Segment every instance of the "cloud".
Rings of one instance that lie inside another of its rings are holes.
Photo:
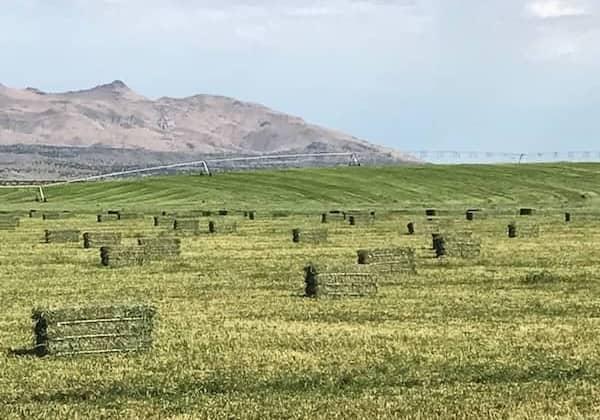
[[[538,0],[527,4],[526,9],[529,15],[536,18],[544,19],[548,19],[565,17],[584,16],[588,14],[586,9],[572,1],[564,0]]]

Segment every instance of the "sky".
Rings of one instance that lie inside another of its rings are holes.
[[[33,87],[52,92],[87,88],[120,79],[135,91],[150,98],[165,96],[183,97],[201,93],[225,95],[254,102],[400,150],[462,150],[514,152],[600,150],[600,0],[155,0],[0,0],[0,83],[12,87]]]

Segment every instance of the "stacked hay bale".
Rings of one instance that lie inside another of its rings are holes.
[[[464,232],[455,232],[443,235],[445,248],[445,255],[450,257],[467,259],[478,258],[481,253],[481,243],[480,239],[474,236],[472,232],[466,231]]]
[[[81,233],[79,230],[45,230],[44,235],[44,241],[47,243],[72,243],[79,242]]]
[[[112,267],[114,268],[131,266],[136,265],[141,265],[145,263],[144,254],[144,249],[138,246],[104,246],[100,248],[100,254],[101,264],[106,267]]]
[[[517,223],[513,221],[508,226],[508,234],[509,238],[518,238],[516,237],[525,238],[535,238],[539,237],[540,233],[540,225],[533,223]]]
[[[346,213],[340,210],[331,210],[329,211],[321,214],[321,223],[338,222],[342,222],[346,220]]]
[[[138,245],[143,249],[144,261],[157,261],[179,257],[181,253],[181,240],[177,238],[161,238],[138,238]]]
[[[328,239],[328,231],[325,229],[301,229],[297,228],[292,230],[292,241],[295,243],[299,243],[318,244],[326,242]]]
[[[141,265],[159,261],[174,259],[181,255],[181,241],[177,238],[142,238],[138,239],[138,245],[128,246],[106,246],[100,248],[101,265],[108,267],[122,267],[134,265]]]
[[[482,209],[477,208],[473,208],[471,209],[467,209],[465,215],[467,221],[470,221],[484,219],[488,216],[487,215]]]
[[[121,245],[122,236],[120,232],[87,232],[83,234],[83,245],[85,249],[93,248],[97,248],[110,246]]]
[[[63,211],[61,212],[44,212],[42,215],[42,219],[45,220],[57,220],[66,219],[72,217],[72,213],[71,213],[67,211]]]
[[[372,273],[354,271],[338,270],[330,270],[320,269],[316,266],[310,263],[305,269],[305,296],[310,297],[330,296],[333,297],[355,297],[372,296],[376,295],[378,290],[375,278]]]
[[[200,232],[200,228],[199,221],[195,219],[180,219],[175,219],[173,224],[173,228],[176,232],[185,233],[197,234]]]
[[[111,222],[120,220],[120,213],[114,214],[109,214],[111,213],[107,214],[98,214],[97,217],[97,221],[98,223],[105,222]]]
[[[133,220],[142,219],[145,217],[144,214],[140,213],[128,213],[120,212],[119,215],[119,220]]]
[[[360,225],[369,225],[374,223],[375,219],[375,212],[371,211],[349,211],[345,213],[345,220],[348,220],[349,225],[353,226]]]
[[[531,208],[520,208],[519,211],[519,215],[522,216],[533,216],[535,213],[535,209]]]
[[[238,230],[238,224],[235,222],[230,222],[228,223],[224,221],[217,222],[213,221],[209,221],[208,228],[209,233],[213,234],[218,233],[224,234],[231,233],[236,233]]]
[[[153,307],[145,305],[129,305],[125,306],[94,307],[53,310],[41,308],[34,308],[32,312],[32,318],[34,322],[34,348],[37,355],[42,356],[74,356],[90,354],[141,352],[149,350],[152,344],[152,331],[156,312]]]
[[[173,225],[175,221],[175,217],[173,216],[154,216],[153,219],[153,225],[156,227],[166,227],[171,228]]]
[[[401,247],[397,248],[362,250],[357,250],[358,264],[367,265],[372,268],[377,272],[404,274],[416,274],[416,268],[415,249],[408,247]]]

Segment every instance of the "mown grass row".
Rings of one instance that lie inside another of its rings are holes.
[[[197,208],[203,206],[211,207],[312,210],[331,206],[389,208],[471,205],[499,206],[506,205],[530,205],[561,206],[568,202],[572,206],[588,206],[600,200],[600,164],[584,164],[473,165],[417,165],[378,167],[350,167],[226,173],[211,177],[195,176],[182,176],[147,178],[48,187],[45,191],[50,201],[41,207],[60,209],[67,208],[94,211],[117,206],[146,210],[160,206],[164,208]],[[12,189],[0,188],[0,201],[3,207],[27,209],[40,207],[34,201],[35,189]]]

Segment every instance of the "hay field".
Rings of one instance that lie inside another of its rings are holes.
[[[357,182],[357,196],[348,195],[351,188],[320,187],[303,171],[246,174],[252,181],[269,176],[282,187],[265,188],[253,199],[249,193],[219,190],[239,174],[210,178],[180,177],[175,192],[198,181],[205,190],[212,181],[216,189],[203,194],[170,194],[164,185],[176,182],[168,178],[61,187],[50,194],[49,208],[77,211],[75,217],[56,220],[23,217],[15,231],[0,231],[0,418],[314,418],[595,418],[600,416],[600,299],[600,214],[594,211],[594,180],[600,179],[600,166],[574,165],[559,169],[544,188],[543,175],[553,170],[546,166],[537,167],[539,188],[507,190],[500,181],[476,193],[459,195],[460,178],[471,179],[477,171],[457,168],[456,180],[440,179],[435,166],[421,183],[404,175],[414,169],[363,168],[390,180],[388,187],[360,184],[365,172],[323,170],[325,178],[343,177],[345,186]],[[77,305],[102,305],[150,303],[158,310],[152,351],[143,354],[69,358],[7,356],[8,349],[32,345],[31,309],[35,306],[62,308]],[[152,216],[164,209],[258,209],[253,222],[236,212],[227,216],[199,217],[202,225],[223,219],[238,225],[237,233],[182,235],[180,259],[122,268],[102,268],[98,249],[83,249],[83,243],[43,244],[44,229],[120,232],[124,244],[135,244],[137,236],[157,236],[169,227],[153,227]],[[414,247],[417,255],[417,274],[384,278],[374,298],[303,298],[303,267],[310,262],[355,267],[357,249]],[[434,258],[430,233],[440,230],[445,232],[472,231],[482,242],[482,254],[476,259]],[[377,209],[374,223],[351,226],[340,220],[321,225],[321,212],[333,209]],[[145,218],[97,223],[96,212],[110,205],[147,213]],[[431,192],[426,204],[448,211],[440,222],[430,222],[408,192],[412,188]],[[3,208],[40,208],[27,191],[1,191]],[[320,244],[291,243],[293,229],[328,229],[328,241]],[[467,222],[463,210],[484,203],[486,194],[495,198],[493,215]],[[520,226],[539,225],[539,237],[508,239],[506,229],[513,219]],[[283,188],[291,172],[304,178],[303,200],[296,202],[294,184]],[[534,216],[516,217],[520,202],[538,208]],[[518,178],[518,169],[510,167],[497,179]],[[456,187],[456,199],[448,200],[443,184]],[[290,210],[290,217],[272,217],[272,210]],[[416,235],[406,235],[406,223],[415,222]],[[571,224],[564,223],[564,211],[573,207]],[[566,174],[580,175],[583,180],[569,182]]]

